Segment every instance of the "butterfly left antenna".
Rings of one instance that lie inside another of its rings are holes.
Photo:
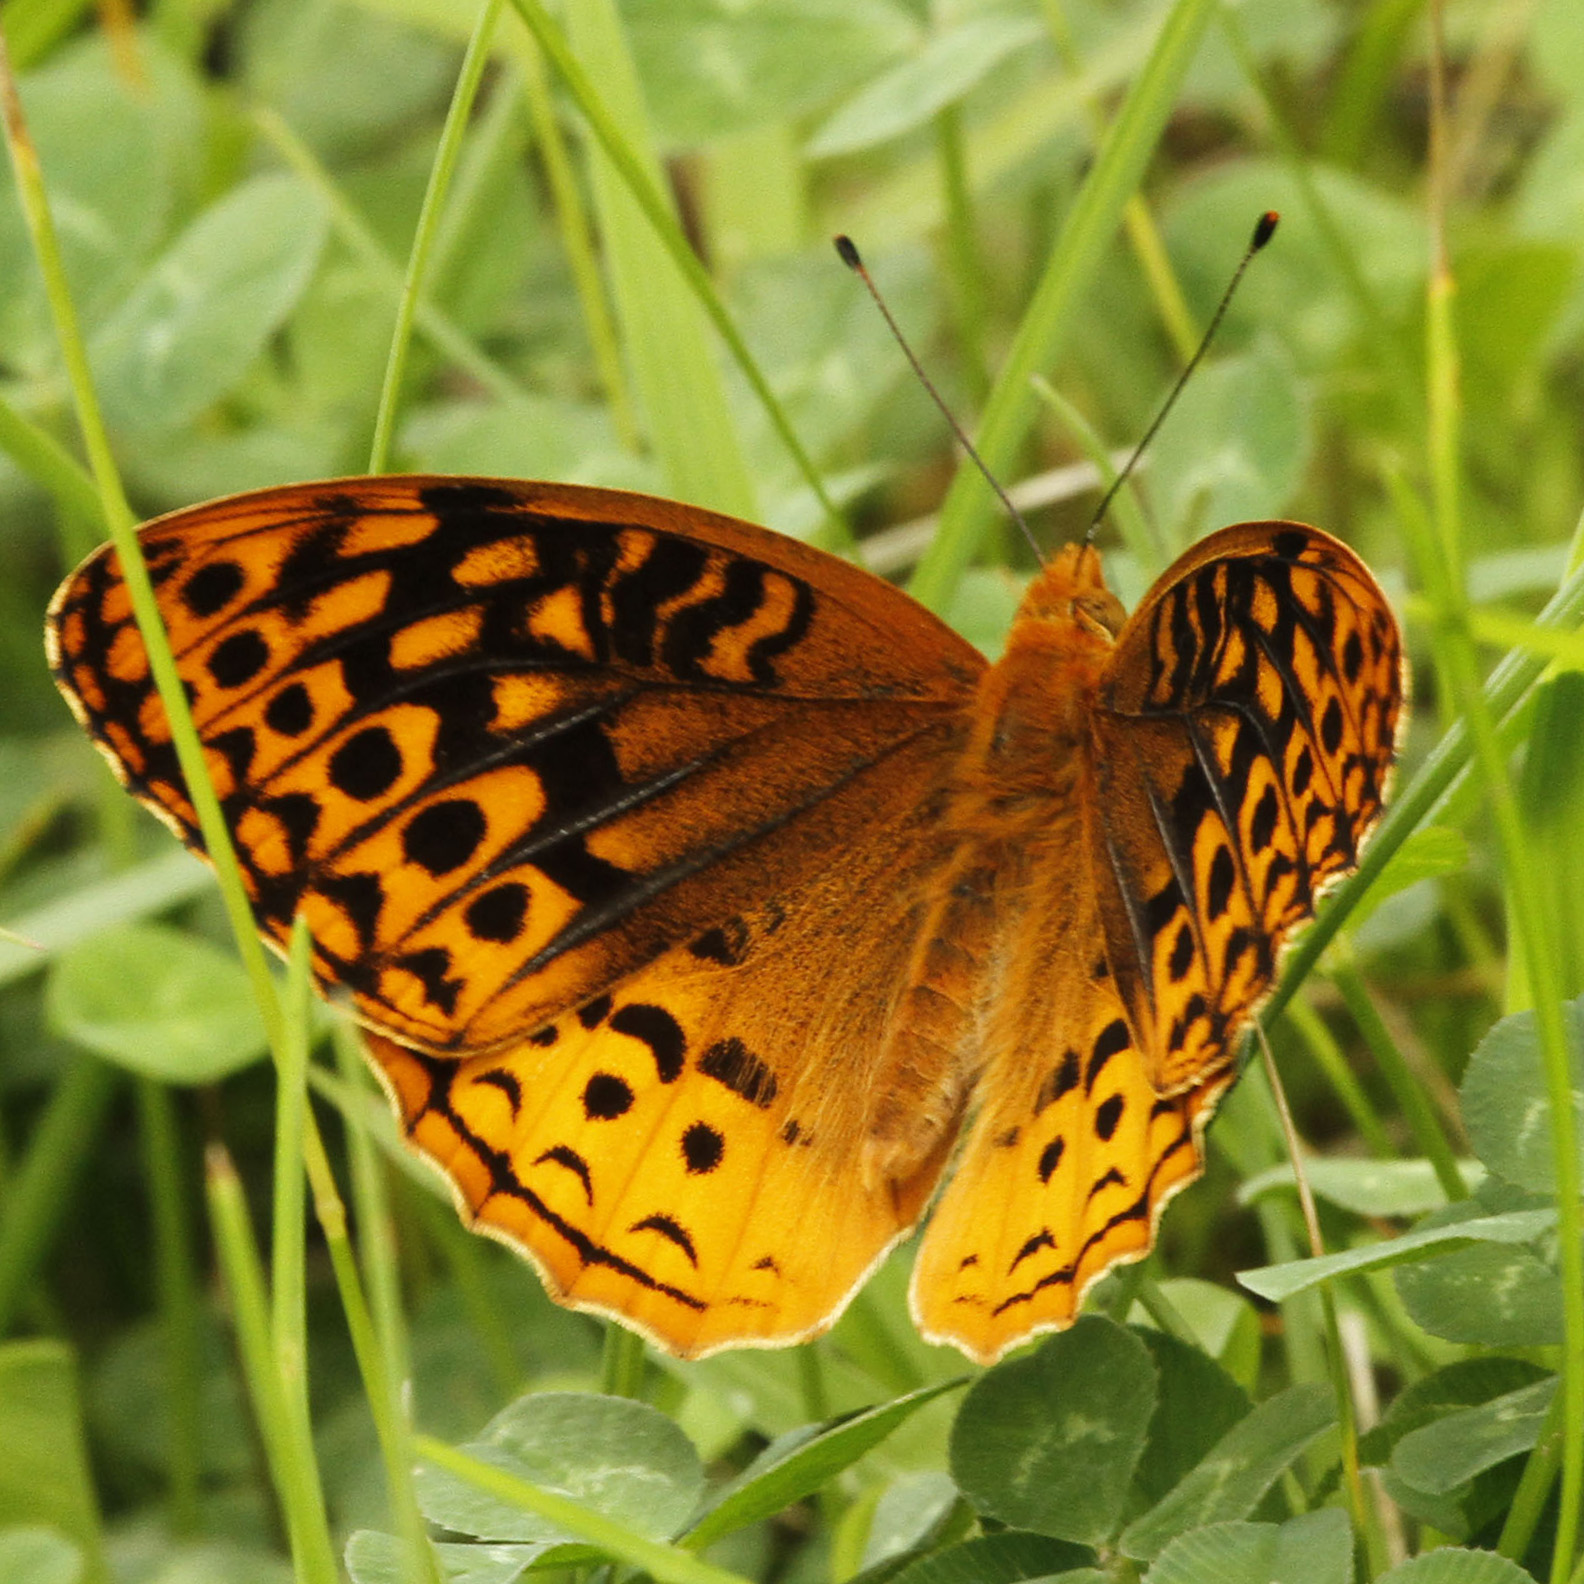
[[[862,281],[923,386],[942,414],[961,446],[996,494],[1008,515],[1021,531],[1033,551],[1037,562],[1043,563],[1044,556],[1026,521],[979,453],[916,356],[863,262],[856,246],[848,236],[842,234],[834,237],[834,244],[840,258]]]

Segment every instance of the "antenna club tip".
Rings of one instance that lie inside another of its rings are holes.
[[[843,263],[856,272],[864,267],[857,248],[850,237],[844,234],[838,234],[833,239],[835,248]]]
[[[1272,237],[1279,222],[1279,212],[1270,210],[1262,214],[1256,225],[1251,243],[1251,251],[1256,251],[1264,247]]]

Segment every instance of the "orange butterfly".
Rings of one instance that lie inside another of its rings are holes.
[[[464,1217],[528,1255],[559,1301],[615,1317],[685,1357],[818,1335],[940,1191],[913,1270],[912,1309],[923,1333],[987,1362],[1034,1332],[1067,1324],[1099,1275],[1149,1251],[1165,1201],[1202,1171],[1202,1135],[1284,943],[1326,883],[1350,868],[1380,812],[1403,692],[1399,631],[1378,586],[1349,549],[1311,527],[1272,521],[1223,528],[1178,560],[1126,620],[1090,548],[1068,547],[1036,576],[995,666],[902,592],[854,566],[762,529],[665,500],[570,485],[382,476],[270,489],[173,514],[145,526],[141,539],[262,931],[279,946],[300,911],[312,930],[318,981],[349,992],[410,1140],[450,1175]],[[124,783],[191,846],[197,826],[114,556],[102,549],[64,583],[49,612],[49,656],[61,689]]]

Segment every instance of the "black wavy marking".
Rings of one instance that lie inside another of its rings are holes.
[[[1049,1272],[1027,1288],[1009,1296],[994,1306],[991,1315],[998,1316],[1022,1304],[1031,1302],[1042,1291],[1053,1286],[1072,1284],[1088,1252],[1118,1226],[1128,1222],[1147,1219],[1156,1193],[1156,1181],[1164,1165],[1185,1147],[1192,1148],[1191,1129],[1185,1126],[1178,1138],[1157,1160],[1143,1189],[1136,1199],[1113,1215],[1086,1239],[1071,1262],[1057,1270]],[[959,1297],[958,1302],[973,1301]]]
[[[607,1268],[700,1314],[709,1308],[707,1300],[658,1278],[598,1242],[554,1212],[547,1204],[515,1175],[508,1153],[494,1148],[475,1133],[451,1105],[449,1092],[457,1070],[454,1063],[410,1051],[430,1080],[430,1095],[408,1129],[409,1136],[424,1113],[431,1110],[441,1115],[490,1175],[491,1190],[479,1206],[497,1194],[519,1200],[577,1254],[583,1265]],[[689,1253],[692,1245],[684,1230],[672,1221],[669,1230],[657,1224],[639,1223],[643,1227],[669,1237],[673,1231],[682,1239],[677,1246]],[[552,1150],[546,1157],[575,1170]]]

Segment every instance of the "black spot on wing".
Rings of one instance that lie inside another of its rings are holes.
[[[750,1052],[740,1039],[734,1036],[716,1042],[707,1049],[698,1062],[699,1070],[751,1104],[762,1109],[768,1108],[776,1098],[778,1087],[774,1074],[764,1062]]]

